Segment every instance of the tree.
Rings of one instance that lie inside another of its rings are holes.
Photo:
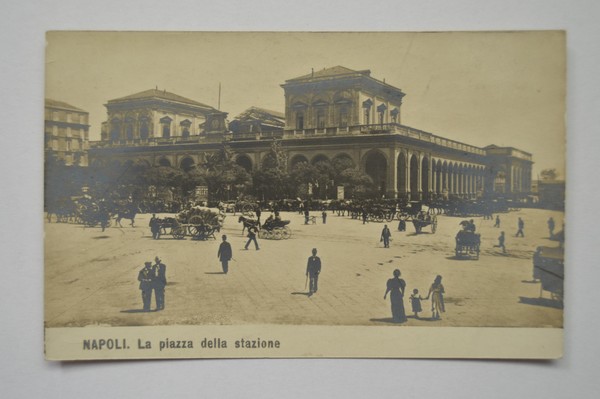
[[[553,168],[551,169],[545,169],[540,172],[541,179],[544,180],[556,180],[558,176],[557,170]]]
[[[257,197],[265,199],[280,199],[290,195],[290,180],[289,175],[286,170],[287,168],[287,157],[278,141],[273,141],[270,151],[265,155],[260,169],[255,172],[253,177],[254,187]]]
[[[345,187],[345,191],[348,196],[352,196],[358,193],[369,193],[375,189],[372,179],[366,174],[356,169],[346,169],[341,173],[340,178],[340,183]]]
[[[211,197],[216,200],[229,199],[230,195],[237,196],[237,190],[243,191],[247,185],[251,182],[251,176],[244,168],[236,164],[233,160],[233,154],[228,145],[224,145],[218,151],[208,156],[205,165],[206,170],[203,175]]]

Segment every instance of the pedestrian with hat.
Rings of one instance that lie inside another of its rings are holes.
[[[154,286],[156,305],[156,310],[164,310],[165,302],[165,288],[167,283],[166,276],[166,266],[157,255],[155,258],[155,264],[152,269],[153,269],[154,279]]]
[[[148,261],[149,262],[145,262],[145,266],[140,270],[138,274],[139,288],[141,290],[143,305],[143,310],[146,312],[150,311],[152,292],[154,285],[154,273],[152,267],[152,262]]]
[[[228,273],[228,263],[232,258],[232,249],[230,244],[227,240],[227,236],[222,234],[222,242],[219,247],[217,256],[221,262],[222,266],[223,273],[226,274]]]

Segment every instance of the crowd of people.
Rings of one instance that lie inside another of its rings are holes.
[[[164,294],[166,283],[166,267],[157,256],[154,264],[146,262],[144,267],[139,273],[140,289],[142,293],[143,307],[144,311],[150,311],[152,292],[156,295],[156,310],[164,310]],[[428,290],[426,296],[421,295],[418,288],[413,288],[409,298],[411,311],[415,319],[420,319],[424,308],[423,301],[430,301],[431,315],[431,320],[439,320],[445,311],[444,298],[445,291],[442,282],[442,276],[437,275]],[[403,323],[407,321],[407,314],[404,304],[404,298],[406,294],[407,284],[401,277],[400,269],[394,269],[392,278],[387,281],[384,299],[390,295],[392,319],[393,323]],[[312,255],[308,257],[305,274],[306,282],[307,296],[313,296],[318,290],[318,281],[322,266],[321,260],[317,255],[317,248],[312,248]],[[261,209],[259,205],[255,210],[257,223],[248,227],[247,240],[243,250],[248,250],[253,243],[256,251],[260,250],[257,238],[260,227],[281,219],[280,213],[277,209],[261,224]],[[227,239],[227,235],[222,235],[222,241],[219,246],[217,256],[221,264],[223,274],[229,274],[229,264],[233,259],[233,252],[231,244]],[[466,234],[475,234],[477,227],[473,219],[460,221],[462,232]],[[381,231],[380,240],[384,248],[389,248],[392,235],[386,223]],[[505,232],[501,230],[496,247],[506,254],[506,239]],[[525,221],[518,216],[516,237],[524,237]],[[299,207],[305,219],[307,225],[311,216],[309,204]],[[551,217],[547,222],[549,233],[551,238],[555,236],[555,220]],[[488,215],[484,220],[495,220],[493,228],[500,228],[501,221],[499,216],[494,217]],[[327,212],[322,210],[321,215],[323,225],[327,223]],[[153,237],[158,233],[151,220],[150,226]]]

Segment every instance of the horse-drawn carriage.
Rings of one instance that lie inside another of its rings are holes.
[[[224,220],[224,215],[209,208],[201,207],[195,207],[181,212],[175,217],[165,217],[156,221],[158,227],[161,235],[170,235],[176,239],[182,239],[187,236],[189,236],[196,240],[206,240],[210,238],[216,239],[215,233],[220,231]]]
[[[420,212],[419,214],[411,218],[411,220],[415,229],[416,234],[420,234],[424,228],[429,227],[433,235],[436,232],[438,223],[436,215],[432,215],[424,212]]]
[[[291,229],[287,225],[291,222],[288,220],[283,220],[275,218],[273,219],[267,219],[259,231],[259,238],[268,239],[273,239],[277,240],[282,239],[288,239],[291,237],[292,233]]]
[[[76,220],[80,221],[85,227],[93,227],[100,226],[103,230],[111,225],[111,217],[110,212],[106,203],[102,201],[98,203],[93,202],[91,199],[84,198],[86,199],[81,199],[75,202],[76,212]]]
[[[472,231],[462,230],[457,233],[455,240],[456,241],[455,254],[456,258],[460,258],[479,259],[480,247],[481,240],[480,239],[480,235]]]
[[[540,281],[541,285],[540,290],[540,298],[543,291],[549,291],[553,300],[563,302],[564,282],[564,251],[562,247],[551,247],[541,246],[537,248],[533,258],[533,278]]]
[[[252,228],[258,231],[259,238],[264,239],[288,239],[291,237],[292,233],[291,229],[287,226],[290,222],[289,220],[282,220],[277,217],[269,216],[262,226],[259,224],[258,220],[243,216],[239,216],[238,222],[243,224],[242,235],[244,230]]]
[[[424,228],[429,227],[433,235],[436,232],[438,223],[437,217],[430,207],[424,208],[422,203],[419,201],[412,201],[401,207],[400,211],[398,211],[397,216],[400,221],[399,226],[404,226],[404,229],[400,228],[398,230],[404,230],[407,222],[412,222],[415,229],[416,234],[421,234]]]

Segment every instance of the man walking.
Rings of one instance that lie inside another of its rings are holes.
[[[306,275],[309,279],[309,292],[308,296],[312,296],[313,294],[317,292],[318,286],[318,279],[321,269],[321,261],[317,254],[317,249],[313,247],[312,252],[312,256],[308,258],[306,273]]]
[[[156,310],[163,310],[165,301],[165,287],[167,283],[166,276],[166,265],[162,263],[161,259],[157,255],[155,258],[155,264],[152,269],[153,269],[154,281],[154,286],[156,305]]]
[[[495,221],[495,223],[493,227],[498,228],[500,228],[500,220],[499,215],[497,215]]]
[[[327,217],[327,213],[328,212],[324,211],[322,213],[322,218],[323,224],[326,224]]]
[[[247,237],[249,238],[245,246],[245,250],[248,250],[248,247],[252,241],[253,241],[255,245],[255,249],[258,250],[260,249],[257,242],[256,237],[258,231],[256,227],[257,226],[250,226],[248,230],[248,235]]]
[[[138,275],[139,287],[141,291],[143,304],[143,310],[146,312],[150,311],[151,300],[154,283],[154,276],[152,268],[152,262],[145,262],[144,268],[140,270]]]
[[[524,237],[524,233],[523,231],[524,225],[524,221],[519,216],[518,221],[518,230],[515,236],[517,237],[519,236]]]
[[[222,237],[222,242],[219,247],[217,256],[221,262],[222,266],[223,273],[226,274],[228,273],[228,263],[230,259],[231,261],[232,255],[232,249],[230,243],[226,241],[228,236],[224,235]]]
[[[160,229],[158,219],[154,213],[153,213],[149,223],[149,227],[150,227],[153,239],[158,239],[160,236]]]
[[[550,217],[547,222],[549,231],[549,234],[550,238],[553,238],[554,234],[555,223],[553,218],[551,217]]]
[[[385,248],[389,248],[389,243],[391,235],[391,233],[387,225],[384,225],[384,227],[381,234],[380,242],[383,241],[384,245]]]

